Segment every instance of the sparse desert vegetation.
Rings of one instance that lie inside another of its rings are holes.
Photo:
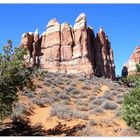
[[[36,126],[39,122],[43,129],[47,132],[43,135],[50,135],[48,134],[59,135],[69,135],[68,130],[74,129],[75,131],[70,135],[81,136],[119,136],[126,135],[120,131],[128,127],[122,119],[122,109],[121,109],[125,94],[128,88],[122,86],[117,83],[104,78],[91,77],[90,79],[85,77],[76,76],[76,75],[59,74],[38,70],[40,71],[33,74],[34,79],[34,83],[33,88],[28,87],[24,87],[19,93],[19,101],[14,105],[12,113],[10,117],[12,121],[16,121],[27,117],[30,121],[31,125]],[[56,129],[57,125],[59,125],[61,131],[61,127],[64,127],[67,131],[64,132],[63,131],[59,134],[52,133],[52,128]],[[131,132],[131,135],[135,135],[135,133]],[[112,127],[112,130],[109,128]],[[115,122],[119,122],[116,124]]]
[[[51,73],[40,69],[33,69],[30,74],[32,81],[30,84],[26,85],[18,90],[16,90],[17,94],[18,100],[12,104],[12,108],[11,112],[8,117],[4,120],[5,122],[1,125],[3,129],[0,129],[0,135],[8,131],[5,125],[8,122],[12,130],[15,125],[19,124],[28,126],[31,130],[32,135],[59,135],[66,136],[64,135],[79,136],[121,136],[125,135],[128,131],[124,133],[123,129],[127,129],[128,127],[125,123],[122,118],[123,117],[130,126],[133,122],[129,119],[128,113],[138,111],[138,105],[133,103],[134,107],[130,106],[130,110],[127,110],[128,106],[128,100],[130,103],[131,99],[129,96],[133,94],[126,94],[127,90],[129,93],[130,89],[116,82],[112,82],[111,80],[103,78],[98,78],[94,76],[90,77],[79,76],[79,75]],[[137,121],[132,125],[135,129],[139,130],[139,117],[136,113],[136,118],[131,117]],[[27,121],[28,125],[26,123],[22,124],[21,120]],[[131,135],[136,135],[138,134],[129,131]],[[35,133],[32,128],[38,129]],[[122,108],[122,103],[126,107]]]

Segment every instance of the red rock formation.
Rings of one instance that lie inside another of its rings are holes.
[[[72,59],[72,50],[73,42],[72,29],[68,23],[63,23],[61,26],[61,61],[71,61]]]
[[[78,74],[87,76],[94,75],[101,77],[99,76],[104,76],[113,80],[115,80],[115,68],[114,61],[113,52],[111,48],[111,44],[108,39],[103,29],[101,27],[95,38],[95,36],[92,27],[87,27],[86,22],[86,17],[84,13],[83,13],[79,15],[75,21],[74,27],[73,28],[67,23],[63,23],[61,26],[56,19],[51,19],[48,24],[46,32],[43,32],[43,33],[39,39],[39,35],[37,30],[34,34],[28,33],[24,34],[21,42],[21,46],[24,46],[28,51],[30,55],[29,60],[33,57],[33,66],[40,63],[41,68],[46,69],[49,71],[54,72],[74,74]]]
[[[51,19],[48,24],[47,27],[45,39],[45,44],[43,40],[44,45],[44,49],[42,50],[43,56],[41,60],[41,64],[42,68],[47,69],[54,72],[59,72],[59,69],[58,68],[60,64],[61,55],[60,48],[61,39],[60,36],[60,32],[61,30],[60,25],[56,19]]]
[[[85,13],[84,15],[83,13],[79,15],[76,20],[73,29],[74,42],[73,51],[72,65],[78,67],[78,68],[77,72],[76,71],[77,68],[75,68],[75,72],[74,73],[78,73],[85,75],[89,75],[93,74],[93,70],[92,65],[90,61],[90,46],[88,46],[87,39],[88,41],[87,29],[86,22],[86,18]]]
[[[134,74],[138,73],[137,72],[136,64],[140,64],[140,46],[137,46],[133,53],[132,54],[129,60],[125,65],[128,69],[128,75]]]
[[[96,66],[95,74],[98,76],[105,76],[107,78],[111,78],[109,79],[115,80],[115,68],[114,61],[113,52],[111,48],[111,45],[102,27],[101,26],[99,33],[98,33],[96,38],[95,53],[96,53],[95,58],[95,68]]]

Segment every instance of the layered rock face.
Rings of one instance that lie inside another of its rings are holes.
[[[104,76],[113,80],[115,80],[115,67],[114,62],[113,51],[111,47],[111,43],[109,42],[108,38],[102,28],[101,27],[99,33],[98,31],[96,38],[92,27],[87,27],[87,23],[85,14],[83,13],[78,16],[76,20],[73,28],[67,23],[59,24],[59,22],[55,19],[51,19],[47,25],[47,28],[45,32],[44,31],[40,37],[40,39],[37,30],[36,32],[31,34],[29,33],[25,33],[21,41],[21,46],[25,47],[28,51],[29,57],[25,59],[31,64],[31,59],[33,59],[33,64],[30,66],[35,66],[37,63],[43,69],[45,69],[51,72],[65,73],[72,74],[77,74],[87,76],[95,75],[100,77]]]
[[[32,67],[36,66],[34,65],[39,65],[40,63],[39,57],[41,54],[40,40],[39,37],[38,28],[34,33],[32,32],[24,33],[22,36],[21,43],[20,47],[22,47],[26,49],[27,51],[27,55],[25,57],[26,64]]]
[[[137,46],[133,53],[132,54],[129,60],[125,65],[126,66],[128,71],[128,75],[136,74],[137,71],[136,64],[140,64],[140,46]]]

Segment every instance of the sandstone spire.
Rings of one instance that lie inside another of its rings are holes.
[[[85,13],[81,13],[76,19],[73,28],[68,24],[70,23],[64,22],[63,24],[59,24],[59,22],[54,18],[49,21],[46,27],[46,31],[42,33],[40,37],[39,36],[38,28],[34,33],[24,33],[22,36],[21,42],[21,46],[26,48],[28,52],[29,56],[26,60],[30,63],[30,59],[33,59],[33,64],[29,65],[32,66],[39,64],[42,69],[45,69],[51,72],[55,72],[73,74],[78,74],[86,76],[96,75],[97,76],[104,76],[113,80],[115,79],[115,69],[113,51],[111,47],[111,44],[103,28],[101,26],[96,36],[95,36],[93,28],[90,26],[87,27],[87,21]]]
[[[72,47],[73,43],[72,30],[69,24],[67,23],[63,23],[61,26],[61,61],[68,61],[72,60]]]

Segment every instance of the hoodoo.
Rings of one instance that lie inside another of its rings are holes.
[[[81,13],[76,20],[73,28],[67,23],[60,24],[55,18],[50,20],[46,27],[46,31],[44,31],[40,37],[37,29],[34,33],[29,32],[22,35],[21,44],[22,47],[26,48],[28,55],[25,57],[27,65],[34,67],[35,65],[39,65],[43,69],[45,69],[51,72],[61,73],[76,74],[88,76],[95,75],[99,77],[103,76],[110,79],[115,80],[115,69],[113,51],[111,47],[111,44],[103,28],[101,26],[99,30],[96,37],[93,29],[91,26],[87,26],[87,21],[85,13]]]

